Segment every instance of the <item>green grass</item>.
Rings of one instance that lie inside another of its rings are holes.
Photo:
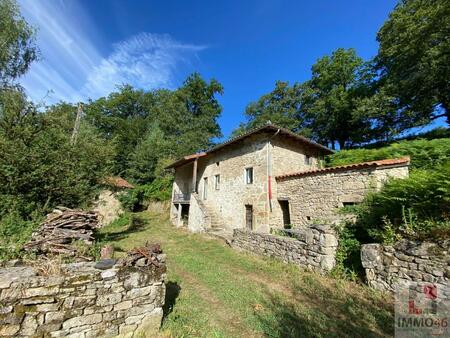
[[[164,318],[161,332],[161,336],[186,337],[352,337],[393,336],[393,306],[391,297],[354,283],[322,276],[271,259],[258,257],[233,250],[218,240],[208,239],[201,235],[174,228],[164,216],[146,213],[132,214],[134,222],[117,222],[112,226],[103,228],[100,234],[102,241],[113,243],[118,255],[134,247],[142,245],[147,241],[160,243],[168,258],[167,292]]]

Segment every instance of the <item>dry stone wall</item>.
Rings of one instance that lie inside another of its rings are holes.
[[[165,291],[165,264],[160,267],[147,267],[140,269],[136,267],[125,267],[116,265],[106,270],[95,269],[93,262],[62,265],[59,274],[47,276],[40,275],[37,270],[31,267],[13,267],[0,269],[0,337],[112,337],[120,334],[128,337],[137,336],[143,332],[150,336],[158,331],[162,320]],[[161,254],[160,259],[165,262],[165,257]]]
[[[313,225],[308,228],[296,229],[295,234],[296,238],[247,231],[239,229],[235,229],[233,235],[232,246],[235,248],[279,259],[287,263],[292,263],[302,267],[322,272],[330,271],[335,265],[335,256],[338,243],[335,232],[329,227],[325,225]]]
[[[449,253],[450,245],[450,241],[443,245],[439,245],[432,243],[403,240],[393,245],[371,244],[366,244],[361,247],[361,256],[362,264],[365,269],[368,284],[372,287],[381,290],[393,291],[398,287],[407,286],[410,282],[425,283],[432,283],[438,286],[442,290],[448,290],[450,274],[450,257]],[[446,297],[450,297],[449,293]]]

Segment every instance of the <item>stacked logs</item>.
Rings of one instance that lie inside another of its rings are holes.
[[[94,240],[93,234],[94,230],[99,227],[97,215],[95,212],[88,212],[61,207],[57,207],[52,213],[48,214],[46,220],[42,223],[37,231],[33,233],[30,241],[24,245],[24,249],[28,251],[33,251],[39,254],[47,255],[58,254],[86,259],[90,258],[84,257],[79,243],[83,243],[87,246],[92,245]]]
[[[160,244],[152,244],[146,243],[144,247],[135,248],[128,252],[126,257],[123,261],[123,265],[127,266],[146,267],[153,265],[160,268],[161,264],[158,255],[162,253],[161,249]]]

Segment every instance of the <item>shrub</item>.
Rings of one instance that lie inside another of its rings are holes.
[[[339,237],[338,246],[336,253],[336,265],[331,274],[335,277],[347,279],[356,280],[359,274],[361,276],[363,271],[360,258],[360,249],[361,243],[357,238],[356,229],[352,223],[347,223],[335,228]]]
[[[445,138],[441,139],[427,140],[422,139],[411,141],[401,141],[382,148],[374,149],[362,149],[342,150],[328,157],[326,163],[328,167],[333,166],[344,165],[368,161],[409,156],[411,157],[411,169],[429,169],[433,170],[436,166],[446,163],[450,157],[450,138]]]
[[[30,239],[32,232],[38,225],[38,220],[24,220],[18,212],[14,211],[3,217],[0,221],[0,261],[7,260],[20,257],[23,252],[21,252],[23,245]]]
[[[450,213],[450,161],[432,170],[412,170],[410,177],[405,179],[393,179],[386,183],[380,191],[367,196],[364,202],[355,209],[357,214],[357,223],[364,231],[367,239],[389,242],[394,241],[400,237],[437,239],[437,233],[446,234],[446,230],[450,227],[449,217]]]
[[[169,176],[165,177],[159,177],[155,179],[152,183],[144,185],[139,185],[132,189],[124,193],[119,195],[119,199],[122,204],[123,208],[129,211],[136,211],[144,207],[147,202],[154,201],[165,201],[171,198],[172,189],[172,185],[173,179]]]

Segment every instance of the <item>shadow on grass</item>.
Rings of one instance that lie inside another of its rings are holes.
[[[175,307],[176,300],[178,297],[181,290],[181,288],[177,282],[169,281],[166,283],[166,287],[165,302],[163,308],[163,321],[173,310],[174,305]]]
[[[290,299],[282,298],[277,294],[271,293],[262,305],[264,310],[257,312],[256,316],[265,335],[269,337],[371,337],[393,336],[394,321],[392,308],[381,300],[366,298],[362,295],[358,297],[352,294],[319,284],[311,281],[294,286],[294,297]]]
[[[116,242],[128,237],[131,234],[143,230],[148,223],[148,221],[137,215],[132,215],[129,224],[125,227],[117,231],[114,231],[102,233],[97,233],[96,238],[101,242]]]

